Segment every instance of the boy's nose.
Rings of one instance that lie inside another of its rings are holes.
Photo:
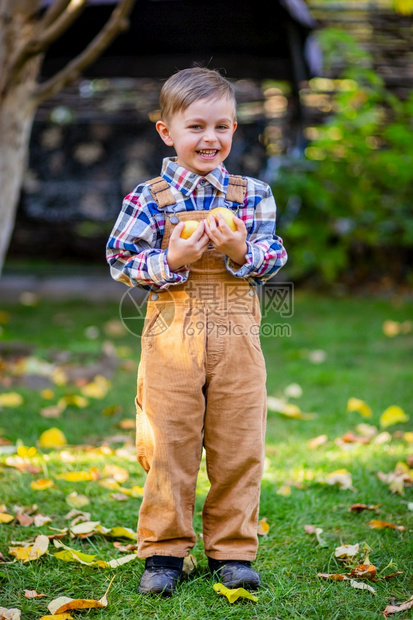
[[[215,142],[216,138],[216,134],[214,130],[212,128],[210,129],[206,129],[203,136],[205,141],[210,142]]]

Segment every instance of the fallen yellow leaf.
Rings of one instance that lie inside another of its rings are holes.
[[[88,555],[68,547],[54,538],[54,545],[58,548],[63,548],[62,551],[55,553],[55,557],[67,562],[78,562],[85,565],[92,566],[96,566],[102,568],[115,568],[138,558],[137,554],[133,554],[127,555],[119,559],[114,559],[109,561],[99,560],[100,559],[95,560],[96,555]]]
[[[23,397],[19,394],[15,392],[9,392],[1,394],[0,395],[0,406],[7,407],[16,407],[22,404],[23,402]]]
[[[308,447],[311,449],[316,449],[327,442],[328,440],[328,436],[324,434],[313,438],[307,442]]]
[[[120,467],[116,465],[106,464],[103,471],[104,475],[114,479],[117,482],[122,483],[126,481],[129,477],[129,472],[124,468]]]
[[[88,497],[82,494],[78,494],[77,492],[72,492],[72,493],[68,495],[65,499],[67,504],[72,508],[76,508],[78,509],[90,504],[90,501]]]
[[[183,574],[188,575],[192,572],[197,568],[197,563],[196,558],[192,555],[190,554],[184,558],[183,565]]]
[[[404,526],[400,526],[380,520],[371,520],[369,523],[369,527],[373,529],[379,529],[388,528],[397,530],[402,531],[406,531],[406,529]]]
[[[348,471],[344,469],[340,469],[333,472],[329,474],[325,477],[325,482],[330,485],[338,485],[340,489],[345,490],[349,489],[355,491],[354,487],[352,485],[352,479],[351,475]]]
[[[55,427],[52,427],[42,433],[39,439],[39,445],[43,448],[58,448],[67,445],[67,441],[65,436],[61,430]]]
[[[9,553],[15,557],[23,562],[26,562],[38,559],[38,558],[46,553],[48,549],[49,541],[48,537],[44,535],[37,536],[33,545],[29,545],[26,547],[9,547]]]
[[[54,397],[54,393],[52,389],[46,388],[47,389],[43,389],[40,393],[41,397],[46,400],[52,400]]]
[[[15,517],[14,516],[7,513],[2,513],[4,512],[0,513],[0,523],[8,523],[14,520]]]
[[[81,471],[75,471],[71,472],[68,472],[60,474],[57,477],[65,480],[71,482],[85,481],[89,481],[94,479],[94,477],[91,472]]]
[[[382,414],[380,418],[380,427],[385,428],[400,423],[406,422],[409,420],[409,416],[406,414],[402,408],[396,405],[394,405],[387,408]]]
[[[53,614],[53,618],[55,618],[56,614],[63,613],[69,610],[76,609],[96,608],[107,607],[108,603],[107,596],[114,578],[113,576],[106,591],[102,598],[97,601],[92,599],[74,599],[67,597],[60,597],[50,602],[48,606],[49,611]]]
[[[107,378],[102,375],[97,375],[92,382],[89,383],[82,387],[81,391],[84,396],[92,398],[100,399],[104,398],[107,394],[111,386],[111,382]]]
[[[72,394],[68,394],[59,399],[58,404],[63,410],[67,406],[75,406],[79,408],[84,408],[89,405],[89,401],[83,396]]]
[[[282,485],[277,491],[276,493],[279,495],[286,497],[289,497],[291,494],[291,487],[288,485]]]
[[[384,335],[388,337],[393,337],[399,335],[401,332],[402,327],[400,323],[396,321],[390,320],[385,320],[382,327]]]
[[[32,481],[30,485],[33,490],[41,491],[55,486],[53,481],[49,479],[37,479],[39,480]]]
[[[352,412],[358,412],[364,417],[370,418],[372,415],[372,411],[370,407],[362,400],[358,398],[352,397],[348,399],[347,407],[347,411]]]
[[[34,446],[30,447],[23,446],[19,446],[17,450],[17,455],[22,458],[32,458],[36,456],[37,452],[36,448]]]
[[[257,602],[259,597],[253,595],[249,592],[243,588],[231,589],[228,588],[221,583],[217,583],[213,585],[213,589],[219,594],[223,595],[227,598],[230,603],[233,603],[240,598],[245,598]]]
[[[267,536],[270,528],[270,527],[265,516],[259,521],[258,525],[257,530],[258,535]]]

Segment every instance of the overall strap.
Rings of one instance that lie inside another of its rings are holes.
[[[247,187],[247,179],[239,175],[230,175],[227,190],[226,196],[226,200],[229,201],[240,204],[243,204],[246,195]]]
[[[157,204],[160,209],[176,204],[176,201],[172,193],[168,182],[162,177],[158,176],[146,182],[149,187],[151,193],[154,200]]]
[[[163,177],[159,176],[146,182],[155,201],[160,209],[177,203],[172,193],[168,182]],[[226,196],[226,200],[243,205],[247,189],[247,179],[239,175],[229,175],[229,179]]]

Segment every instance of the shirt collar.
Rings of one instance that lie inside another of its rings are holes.
[[[222,164],[204,176],[201,176],[178,165],[175,157],[168,157],[163,160],[161,176],[179,191],[186,196],[190,195],[197,187],[201,180],[204,179],[221,192],[226,193],[229,179],[229,174],[224,165]]]

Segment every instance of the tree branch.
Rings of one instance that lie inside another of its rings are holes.
[[[62,10],[53,23],[49,27],[42,31],[41,28],[43,21],[40,21],[40,25],[36,29],[39,33],[37,36],[30,39],[17,48],[11,61],[7,69],[8,77],[6,88],[8,83],[23,67],[26,62],[32,57],[44,52],[48,46],[66,31],[74,21],[78,18],[85,7],[87,0],[65,0],[67,5],[66,9]],[[62,3],[58,2],[62,7]]]
[[[39,25],[42,30],[48,28],[55,20],[59,18],[69,4],[70,0],[55,0],[47,9],[42,18]]]
[[[129,25],[128,18],[132,10],[136,0],[119,0],[117,7],[114,9],[108,21],[98,34],[82,52],[53,77],[38,85],[33,93],[32,98],[35,105],[38,105],[57,93],[70,83],[77,79],[84,69],[96,60],[120,32],[127,29]]]
[[[86,7],[87,0],[71,0],[64,11],[63,10],[50,26],[42,30],[39,28],[39,35],[33,40],[26,45],[27,53],[31,55],[32,53],[36,54],[42,52],[52,43],[57,39],[75,22]]]

